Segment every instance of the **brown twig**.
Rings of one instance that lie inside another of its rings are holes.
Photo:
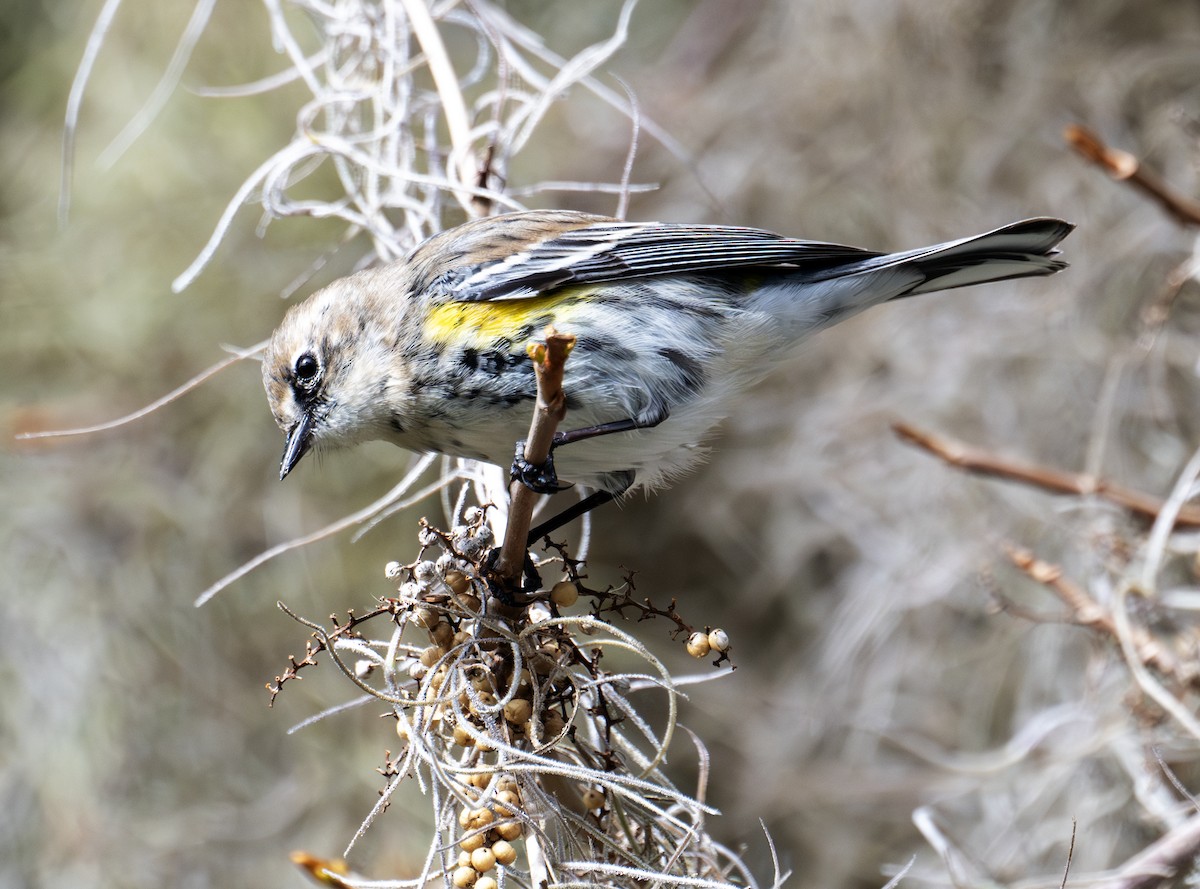
[[[1070,841],[1063,876],[1060,885],[1060,889],[1066,889],[1075,846],[1077,827],[1076,819],[1072,818],[1072,827]]]
[[[1060,566],[1038,559],[1030,550],[1006,544],[1004,549],[1011,562],[1033,580],[1049,589],[1071,610],[1074,621],[1081,625],[1104,633],[1115,638],[1117,634],[1116,625],[1108,611],[1092,598],[1084,589],[1065,577]]]
[[[1050,590],[1071,610],[1074,622],[1107,635],[1120,644],[1119,630],[1111,612],[1097,601],[1082,587],[1067,578],[1059,566],[1042,560],[1026,549],[1006,544],[1005,551],[1012,563],[1035,581]],[[1183,686],[1195,683],[1196,677],[1188,673],[1170,651],[1143,626],[1133,626],[1130,633],[1134,650],[1142,663]]]
[[[971,473],[1014,481],[1062,494],[1099,497],[1146,519],[1155,520],[1164,505],[1164,500],[1090,474],[1071,472],[1010,459],[938,434],[919,429],[903,421],[892,423],[893,432],[901,439],[938,457],[948,464]],[[1200,507],[1186,504],[1178,513],[1175,525],[1183,527],[1200,527]]]
[[[1141,326],[1137,338],[1137,344],[1143,351],[1148,352],[1154,347],[1155,342],[1169,320],[1172,309],[1185,284],[1192,280],[1193,260],[1190,256],[1169,273],[1162,288],[1143,304],[1139,312]]]
[[[496,143],[493,139],[486,148],[477,171],[475,186],[481,192],[489,188],[491,180],[495,172],[493,167],[496,153]],[[478,192],[471,197],[471,204],[472,212],[478,217],[484,217],[489,215],[493,212],[494,200]]]
[[[339,622],[336,615],[329,615],[334,629],[327,631],[300,617],[280,600],[276,606],[295,620],[313,629],[312,637],[306,642],[305,655],[298,661],[293,654],[288,656],[289,664],[282,675],[277,675],[266,687],[270,694],[268,706],[272,706],[286,682],[303,678],[300,672],[304,668],[318,665],[317,656],[323,652],[327,651],[338,638],[343,637],[352,638],[358,635],[356,627],[383,614],[396,614],[397,604],[391,601],[362,615],[356,615],[353,609],[347,610],[346,622]]]
[[[1180,224],[1194,226],[1200,225],[1200,204],[1176,192],[1155,174],[1145,169],[1137,157],[1128,152],[1113,148],[1104,143],[1098,134],[1078,124],[1070,124],[1065,128],[1063,136],[1068,145],[1087,160],[1103,169],[1115,180],[1128,182],[1158,203]]]
[[[534,465],[543,465],[549,455],[554,434],[565,413],[565,397],[562,387],[565,362],[575,343],[574,335],[560,333],[551,326],[545,330],[545,342],[530,345],[528,353],[533,362],[537,378],[537,400],[524,452],[524,459]],[[496,572],[500,580],[512,587],[520,587],[527,551],[527,537],[530,529],[533,509],[539,495],[517,480],[510,487],[510,507],[504,539],[496,566]]]

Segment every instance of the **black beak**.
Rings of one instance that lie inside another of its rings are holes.
[[[312,442],[313,418],[311,413],[305,411],[298,422],[294,425],[288,434],[287,442],[280,466],[280,478],[281,482],[292,471],[304,455],[310,450]]]

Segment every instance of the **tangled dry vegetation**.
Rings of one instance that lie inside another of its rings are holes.
[[[387,752],[381,774],[389,781],[364,831],[403,782],[417,780],[435,809],[432,841],[420,875],[388,885],[422,886],[439,878],[459,889],[495,889],[497,865],[502,879],[524,886],[590,885],[600,878],[617,886],[649,880],[674,885],[757,885],[737,854],[718,845],[706,831],[705,777],[694,797],[675,788],[662,768],[676,728],[678,691],[671,673],[637,636],[614,625],[621,618],[666,619],[696,659],[715,653],[714,667],[729,661],[730,639],[722,629],[690,627],[671,602],[664,610],[634,597],[632,577],[617,588],[589,589],[581,562],[547,537],[542,548],[549,556],[535,561],[526,552],[535,496],[513,481],[502,546],[497,549],[486,506],[461,508],[462,522],[447,533],[423,524],[417,561],[387,566],[389,578],[404,577],[395,598],[325,629],[299,618],[314,629],[305,653],[269,686],[272,700],[324,651],[363,692],[389,706],[403,749],[394,757]],[[574,339],[549,329],[544,344],[529,348],[538,380],[538,396],[524,457],[542,463],[565,409],[562,374]],[[321,880],[350,887],[358,882],[344,864],[297,852],[295,861]],[[642,712],[648,689],[666,694],[666,726],[657,732]],[[585,617],[563,616],[582,594],[593,602]],[[386,638],[368,639],[364,632],[381,617],[392,632]],[[630,654],[641,670],[609,670],[607,662]],[[542,573],[556,566],[564,577],[544,592]],[[515,840],[524,840],[525,861],[518,862]],[[425,638],[415,643],[404,635],[409,626]]]
[[[369,700],[386,703],[402,747],[380,770],[387,783],[364,831],[407,781],[418,784],[433,806],[432,842],[421,874],[385,885],[420,886],[441,879],[460,889],[496,886],[495,867],[515,885],[589,885],[600,879],[615,886],[648,878],[676,885],[757,885],[736,855],[712,841],[704,824],[713,811],[704,801],[704,776],[696,793],[680,791],[661,769],[676,728],[678,690],[670,673],[619,617],[667,619],[695,657],[715,653],[714,666],[728,660],[729,638],[720,630],[693,630],[671,605],[662,610],[634,596],[631,579],[615,589],[590,589],[578,563],[557,546],[539,568],[557,567],[564,576],[530,606],[504,607],[491,597],[487,557],[494,539],[483,509],[470,506],[450,533],[423,527],[418,560],[388,565],[387,576],[401,580],[397,594],[367,613],[349,615],[327,628],[315,626],[307,649],[270,687],[272,697],[326,653]],[[296,860],[334,885],[358,885],[346,865],[299,852]],[[657,731],[642,714],[653,691],[665,697],[666,725]],[[582,616],[569,614],[581,594],[593,603]],[[524,840],[525,855],[519,860],[513,842]]]
[[[676,788],[662,767],[677,728],[678,682],[641,639],[620,625],[633,618],[665,620],[695,658],[714,655],[714,667],[728,662],[729,638],[721,629],[690,626],[674,607],[634,598],[631,578],[615,588],[587,588],[581,564],[556,543],[534,566],[524,552],[534,500],[517,485],[510,494],[495,472],[459,460],[426,489],[415,490],[426,460],[372,509],[344,520],[324,533],[367,520],[461,482],[451,531],[423,525],[416,559],[387,566],[399,588],[366,613],[350,612],[327,628],[282,608],[313,631],[305,652],[270,684],[271,699],[327,656],[366,697],[387,706],[401,747],[380,769],[387,785],[346,853],[408,782],[416,785],[432,806],[428,850],[418,874],[382,879],[354,874],[344,862],[298,851],[293,860],[321,882],[335,885],[492,887],[666,884],[690,886],[759,885],[740,858],[708,835],[704,768],[690,793]],[[637,120],[631,101],[590,76],[622,43],[635,3],[624,4],[611,39],[563,60],[491,2],[429,4],[423,1],[282,4],[267,0],[274,37],[293,65],[286,74],[233,93],[252,93],[299,79],[313,94],[298,116],[295,138],[251,175],[230,202],[209,243],[175,285],[184,289],[215,255],[233,219],[251,196],[264,206],[264,219],[311,215],[341,219],[347,240],[366,233],[372,244],[362,263],[397,257],[440,227],[451,205],[472,216],[519,206],[505,184],[508,167],[553,103],[568,87],[587,89]],[[329,201],[297,196],[301,184],[331,166],[338,195]],[[546,341],[556,389],[539,393],[539,403],[560,403],[564,352],[549,333]],[[466,75],[457,75],[445,43],[465,36],[476,49]],[[109,23],[112,5],[102,15],[79,78],[74,109]],[[213,4],[201,2],[179,52],[185,58],[202,31]],[[561,411],[531,428],[530,447],[548,444]],[[205,592],[201,603],[263,561],[291,546],[266,553]],[[635,188],[627,181],[614,186],[592,183],[554,186],[559,190],[610,190],[625,195]],[[643,714],[649,692],[664,697],[662,726]],[[518,607],[502,589],[513,581],[535,596]],[[538,596],[540,574],[556,567],[563,579]],[[582,595],[593,603],[582,617],[559,613]],[[508,534],[494,569],[488,556],[505,529]],[[298,33],[294,10],[306,12],[311,27]],[[211,377],[225,362],[189,382],[179,394]],[[704,745],[694,737],[697,758],[706,761]]]
[[[991,576],[986,584],[996,610],[1032,624],[1073,624],[1092,632],[1096,644],[1081,676],[1084,695],[1104,705],[1084,702],[1091,731],[1050,756],[1055,761],[1038,770],[1044,783],[1035,791],[1013,790],[1016,811],[1027,813],[1039,794],[1070,795],[1089,766],[1126,770],[1134,796],[1115,789],[1110,799],[1113,813],[1135,807],[1147,823],[1162,826],[1157,837],[1113,869],[1073,874],[1071,867],[1077,836],[1095,841],[1107,813],[1088,812],[1073,819],[1069,843],[1062,848],[1063,874],[1014,881],[1014,886],[1073,885],[1128,887],[1191,884],[1200,850],[1200,804],[1192,793],[1200,738],[1200,626],[1195,619],[1194,585],[1200,573],[1200,513],[1193,502],[1200,493],[1200,451],[1195,452],[1176,479],[1169,497],[1159,498],[1092,472],[1073,472],[977,447],[900,421],[894,424],[896,435],[956,469],[1076,499],[1079,509],[1092,518],[1066,555],[1081,578],[1032,549],[1008,543],[1002,547],[1011,565],[1059,603],[1057,612],[1028,597],[1016,578]],[[1075,124],[1066,127],[1063,140],[1085,159],[1160,206],[1182,227],[1200,227],[1200,205],[1173,189],[1131,154],[1107,145],[1096,133]],[[1112,386],[1128,364],[1144,360],[1160,346],[1176,299],[1200,266],[1192,255],[1147,292],[1139,310],[1140,330],[1127,354],[1114,357]],[[983,878],[986,857],[959,838],[932,807],[914,811],[914,822],[938,854],[951,881],[972,884]],[[1036,752],[1086,712],[1064,703],[1038,712],[1020,735],[1011,738],[999,760],[982,759],[977,767],[1002,774],[1018,762],[1033,763]],[[1102,441],[1118,410],[1110,392],[1096,410],[1097,437]],[[1062,840],[1041,836],[1025,850],[1059,848]],[[912,874],[940,882],[926,872]],[[953,769],[952,759],[937,760]]]

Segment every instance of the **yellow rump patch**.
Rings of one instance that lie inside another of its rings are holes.
[[[427,315],[424,331],[426,339],[444,343],[452,343],[469,348],[488,348],[498,339],[510,340],[517,348],[524,347],[524,342],[516,342],[523,327],[534,326],[534,336],[539,336],[543,327],[552,322],[567,330],[573,307],[589,292],[587,288],[573,288],[535,297],[481,302],[455,302],[434,306]]]

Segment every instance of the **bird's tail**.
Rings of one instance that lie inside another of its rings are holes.
[[[1053,274],[1067,267],[1067,263],[1055,258],[1059,251],[1055,248],[1075,227],[1069,223],[1055,218],[1034,218],[1010,224],[990,232],[924,248],[874,257],[838,267],[833,274],[837,277],[901,268],[918,273],[920,278],[893,298],[949,289],[994,281]]]
[[[847,261],[833,262],[818,268],[801,268],[767,283],[752,294],[753,304],[772,320],[772,341],[797,342],[821,329],[826,328],[878,303],[908,296],[1000,280],[1049,275],[1067,267],[1057,256],[1056,245],[1072,231],[1073,225],[1055,218],[1036,218],[1013,223],[987,233],[914,250],[890,254],[864,253]]]

